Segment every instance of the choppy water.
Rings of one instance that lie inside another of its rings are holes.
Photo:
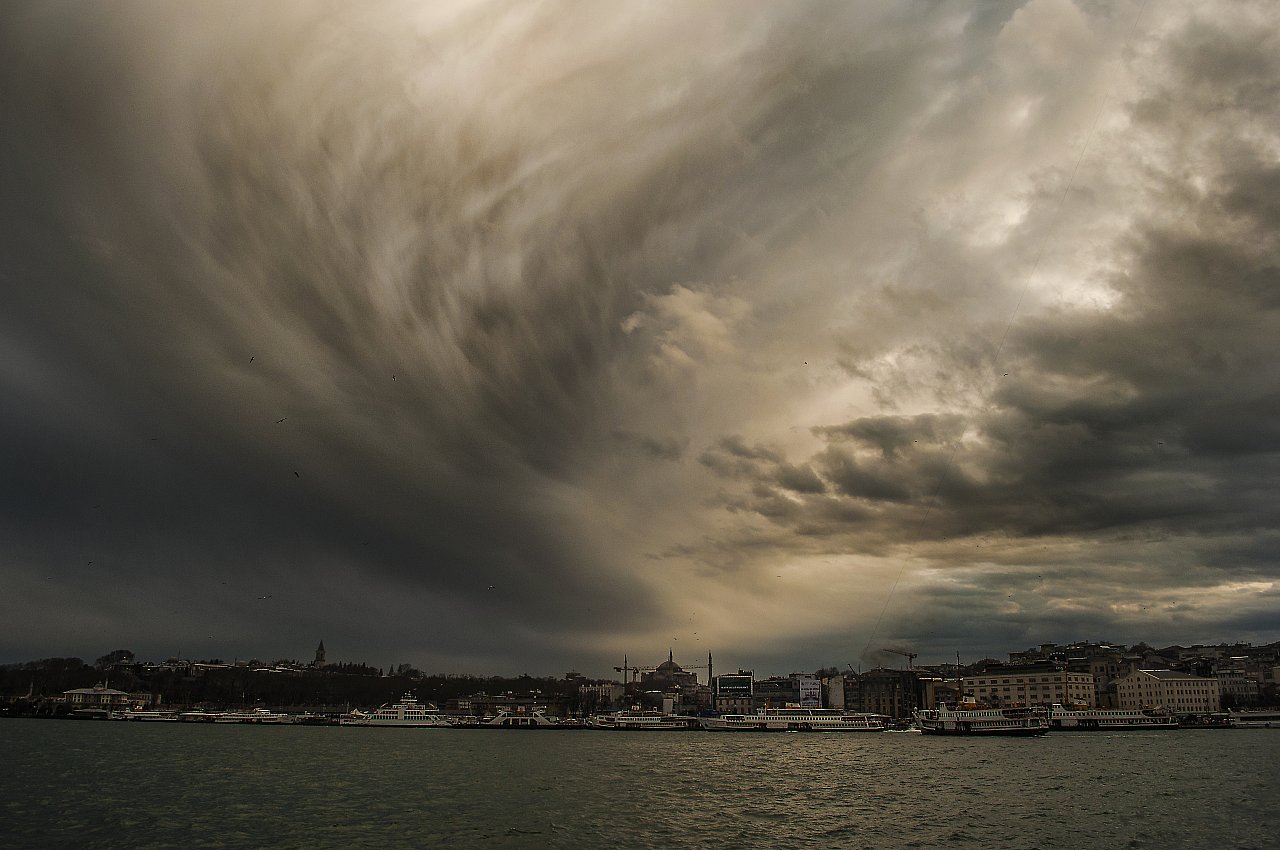
[[[905,734],[763,735],[268,727],[5,720],[0,721],[0,846],[15,848],[82,847],[328,848],[469,847],[736,848],[796,847],[885,848],[1280,848],[1280,730],[1244,730],[1058,735],[1016,740],[944,739]]]

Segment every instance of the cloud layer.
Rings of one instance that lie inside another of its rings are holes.
[[[1,548],[5,593],[0,655],[91,654],[124,644],[145,653],[302,655],[322,636],[336,657],[477,672],[606,667],[663,650],[780,670],[856,661],[884,642],[943,657],[1077,638],[1170,640],[1276,639],[1278,390],[1280,153],[1276,13],[1267,4],[1107,6],[1038,0],[1024,4],[715,6],[474,3],[443,8],[212,4],[179,12],[154,4],[16,7],[3,12],[0,236]]]

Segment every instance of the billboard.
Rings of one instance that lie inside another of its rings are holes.
[[[796,676],[799,695],[799,703],[801,707],[821,707],[821,683],[818,678],[807,676]]]

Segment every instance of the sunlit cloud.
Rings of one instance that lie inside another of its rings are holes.
[[[322,636],[335,656],[449,669],[606,671],[621,659],[693,647],[780,671],[875,661],[886,646],[942,658],[1080,638],[1151,642],[1275,638],[1277,365],[1280,18],[1270,4],[1029,3],[641,6],[377,3],[350,9],[309,4],[31,6],[0,11],[0,156],[0,390],[7,399],[0,470],[0,655],[96,654],[121,644],[145,654],[302,655]]]

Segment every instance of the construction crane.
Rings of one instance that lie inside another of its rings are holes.
[[[887,648],[883,648],[882,651],[888,652],[906,657],[908,658],[908,670],[913,669],[913,661],[919,655],[916,653]]]
[[[634,683],[637,679],[640,673],[649,673],[656,672],[657,668],[652,666],[644,667],[632,666],[627,663],[627,657],[624,653],[624,662],[622,666],[614,666],[614,670],[623,674],[623,680],[624,684]]]

